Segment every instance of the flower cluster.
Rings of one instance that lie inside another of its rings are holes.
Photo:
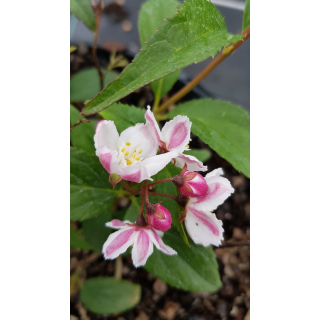
[[[159,250],[169,255],[178,254],[175,250],[164,244],[161,238],[164,232],[171,228],[172,219],[169,211],[159,203],[153,204],[149,202],[148,196],[149,188],[160,183],[173,182],[181,194],[177,197],[170,195],[158,194],[175,199],[183,209],[183,214],[179,223],[184,222],[187,232],[196,244],[200,244],[204,246],[212,245],[219,246],[223,237],[222,221],[218,220],[212,211],[225,201],[234,191],[229,181],[220,175],[224,174],[221,168],[210,172],[205,177],[194,171],[206,171],[207,167],[195,157],[182,153],[189,149],[191,123],[187,116],[176,116],[173,120],[166,122],[161,131],[149,106],[145,115],[146,121],[145,125],[140,123],[128,128],[119,135],[113,121],[102,120],[98,123],[94,138],[96,153],[102,165],[110,174],[109,178],[114,187],[120,181],[130,194],[142,194],[142,204],[140,214],[135,222],[113,220],[105,225],[118,230],[110,235],[103,247],[103,252],[105,259],[113,259],[126,251],[133,244],[132,255],[133,264],[137,267],[144,265],[153,251],[153,244]],[[170,178],[146,184],[146,180],[153,181],[152,177],[166,166],[171,161],[178,167],[182,168],[180,174]],[[139,183],[144,181],[143,186],[136,189],[129,187],[123,180]],[[145,202],[145,218],[143,216]]]

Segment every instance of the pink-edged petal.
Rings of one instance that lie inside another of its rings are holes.
[[[102,252],[106,260],[109,259],[113,259],[117,257],[128,249],[129,246],[133,244],[135,236],[135,228],[133,227],[129,227],[118,230],[110,235],[105,243],[104,243]]]
[[[179,153],[178,157],[175,158],[175,165],[180,168],[183,168],[186,163],[187,165],[187,169],[190,171],[205,171],[207,170],[207,166],[204,166],[202,162],[197,159],[196,157],[189,155],[185,155],[181,153]]]
[[[138,148],[142,150],[140,157],[143,159],[156,155],[159,145],[158,140],[152,127],[150,124],[143,124],[139,123],[134,126],[128,128],[121,133],[118,142],[118,148],[120,149],[125,143],[130,142],[129,152],[134,149]]]
[[[104,147],[100,149],[101,151],[99,155],[99,159],[102,165],[107,171],[107,172],[111,174],[114,173],[119,174],[118,154],[118,152],[114,150],[113,151]]]
[[[159,235],[159,234],[160,233],[155,230],[151,229],[147,231],[149,235],[150,238],[158,250],[159,250],[168,255],[174,255],[178,253],[175,250],[168,246],[164,244],[164,243]]]
[[[97,124],[96,128],[96,132],[94,136],[94,140],[96,151],[96,155],[99,156],[101,152],[102,148],[106,148],[110,150],[116,150],[119,136],[118,132],[115,125],[113,121],[102,120]]]
[[[204,246],[207,246],[211,244],[217,246],[221,245],[221,240],[223,240],[223,234],[222,221],[218,220],[214,214],[209,212],[207,213],[197,210],[192,207],[188,207],[187,215],[185,219],[185,224],[187,232],[196,244],[200,244]]]
[[[116,229],[121,229],[125,227],[128,227],[128,224],[132,224],[132,222],[128,221],[129,220],[123,221],[117,219],[113,219],[113,220],[105,224],[108,227]]]
[[[234,188],[231,185],[230,181],[224,177],[218,176],[213,176],[209,178],[205,177],[209,188],[207,194],[203,196],[195,198],[190,198],[188,205],[191,205],[196,208],[203,211],[209,211],[214,210],[220,205],[234,192]]]
[[[143,167],[142,178],[141,176],[141,181],[147,179],[153,181],[152,176],[156,174],[166,166],[177,154],[175,151],[170,151],[172,152],[169,152],[151,157],[144,160],[141,163]]]
[[[145,114],[146,123],[151,125],[151,126],[154,131],[158,141],[159,143],[161,139],[161,135],[159,126],[154,116],[154,115],[150,109],[150,106],[147,106],[147,110]]]
[[[191,123],[188,117],[179,115],[172,120],[166,123],[162,129],[161,133],[162,139],[166,144],[168,150],[174,150],[182,153],[186,149],[186,145],[189,143],[190,137],[190,133]]]
[[[146,230],[142,229],[140,229],[137,233],[135,239],[132,251],[132,260],[135,267],[143,266],[146,262],[149,256],[152,254],[153,250],[153,244],[149,237],[149,236]]]

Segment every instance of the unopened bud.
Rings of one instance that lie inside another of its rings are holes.
[[[120,175],[114,174],[110,174],[109,176],[109,180],[113,187],[113,190],[117,184],[118,183],[120,182],[122,178],[121,177]]]
[[[183,176],[184,180],[183,186],[179,187],[177,186],[179,190],[180,194],[182,194],[189,197],[196,197],[203,196],[207,193],[208,189],[208,187],[207,183],[203,177],[198,173],[194,172],[186,171],[180,176]]]
[[[157,230],[164,231],[166,231],[171,228],[172,220],[170,212],[164,207],[159,203],[155,204],[148,203],[146,206],[146,217],[148,222],[151,226],[153,228]]]

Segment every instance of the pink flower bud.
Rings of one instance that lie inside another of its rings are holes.
[[[157,230],[164,231],[166,231],[171,228],[172,220],[170,212],[164,207],[159,203],[155,204],[147,203],[146,206],[146,217],[149,225],[153,228]]]
[[[207,193],[208,189],[208,187],[207,183],[203,177],[199,174],[195,172],[186,171],[179,176],[183,179],[183,183],[179,185],[177,185],[179,192],[184,195],[190,197],[194,197],[203,196]]]

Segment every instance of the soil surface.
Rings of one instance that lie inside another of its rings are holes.
[[[130,255],[123,258],[122,278],[142,286],[141,300],[135,308],[121,314],[106,316],[97,315],[85,309],[79,299],[79,285],[75,284],[71,287],[71,303],[70,308],[71,320],[103,320],[107,319],[114,320],[150,320],[166,319],[170,320],[177,319],[200,320],[225,320],[229,319],[250,320],[250,249],[249,245],[250,233],[250,183],[248,179],[238,172],[226,161],[213,151],[211,158],[204,163],[208,166],[208,171],[221,167],[225,173],[225,177],[229,179],[235,189],[234,194],[215,210],[217,218],[223,221],[225,243],[219,248],[213,247],[219,264],[219,270],[223,285],[219,291],[214,293],[196,293],[183,291],[175,288],[154,277],[143,268],[136,269],[132,263]],[[71,278],[76,272],[82,282],[89,278],[101,276],[114,276],[115,270],[115,261],[104,261],[103,256],[90,251],[73,248],[71,252]],[[71,75],[86,67],[93,66],[91,55],[91,49],[84,47],[71,54]],[[145,86],[121,100],[121,102],[138,106],[153,105],[153,94],[149,86]],[[199,149],[208,147],[201,140],[193,136],[189,147]],[[100,63],[107,65],[109,53],[100,51],[99,55]],[[177,90],[179,83],[169,92],[169,96]],[[192,93],[184,99],[198,97]],[[84,105],[77,102],[76,106],[80,109]],[[129,61],[131,57],[127,57]]]

